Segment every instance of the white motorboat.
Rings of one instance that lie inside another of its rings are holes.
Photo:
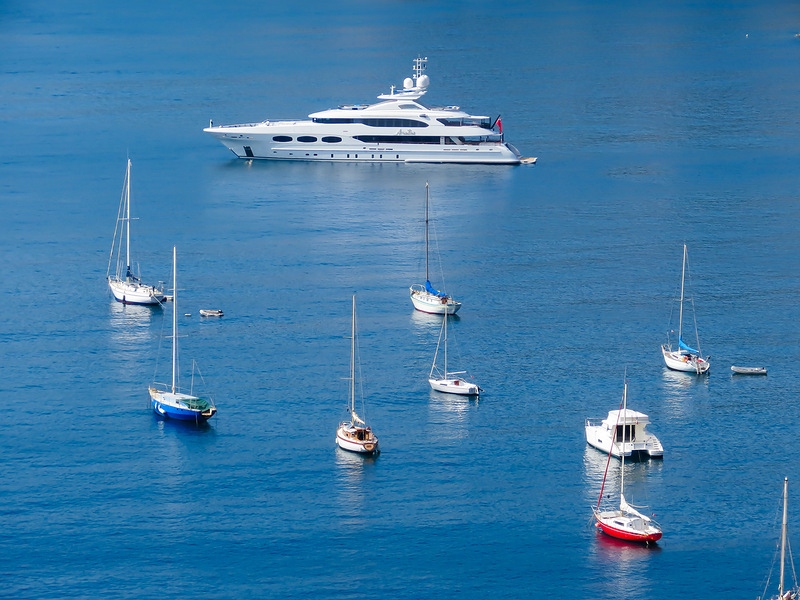
[[[353,295],[352,304],[351,349],[349,384],[348,411],[351,419],[340,423],[336,433],[336,442],[339,447],[345,450],[362,454],[373,455],[380,453],[379,441],[365,421],[356,411],[356,362],[357,358],[356,345],[356,302],[355,295]]]
[[[224,314],[221,309],[200,309],[199,314],[204,317],[222,317]]]
[[[179,383],[178,339],[177,300],[177,271],[176,248],[173,246],[173,312],[172,335],[172,375],[171,384],[163,384],[153,383],[149,388],[152,410],[160,417],[184,421],[193,421],[197,424],[205,422],[216,414],[217,410],[212,400],[195,396],[193,392],[193,385],[188,394],[181,391]],[[191,381],[194,382],[194,373]]]
[[[669,334],[667,343],[661,346],[662,353],[666,366],[670,369],[678,371],[694,373],[699,375],[708,372],[710,367],[709,356],[703,357],[700,350],[699,337],[695,319],[695,333],[697,349],[688,346],[683,339],[683,326],[685,291],[685,279],[687,263],[687,246],[684,244],[679,311],[679,317],[677,337],[677,345],[673,350],[672,341]],[[674,334],[674,330],[669,333]],[[692,310],[694,305],[692,301]]]
[[[130,214],[131,194],[131,162],[128,158],[122,194],[118,211],[118,215],[107,270],[107,279],[111,292],[116,300],[125,304],[160,305],[167,299],[163,289],[163,285],[157,286],[147,285],[142,282],[139,275],[133,272],[131,258],[131,218]],[[111,274],[111,266],[116,253],[115,273]],[[122,246],[125,242],[125,253],[123,261]]]
[[[467,381],[467,371],[448,371],[448,345],[447,324],[449,317],[445,314],[442,318],[442,325],[429,377],[429,384],[433,390],[446,393],[470,396],[478,396],[482,390],[474,381]],[[442,349],[443,364],[440,368],[437,364],[440,348]]]
[[[627,457],[636,460],[651,458],[663,458],[663,447],[658,438],[647,430],[647,426],[650,422],[647,414],[624,408],[610,411],[605,419],[587,419],[585,423],[585,434],[587,443],[605,453],[609,453],[616,458]]]
[[[518,150],[504,141],[501,118],[471,115],[456,106],[429,108],[418,101],[428,90],[430,79],[425,73],[428,58],[414,59],[413,78],[406,78],[402,90],[398,91],[392,86],[390,93],[378,95],[379,102],[372,104],[343,105],[336,108],[310,114],[308,120],[268,120],[258,123],[214,126],[213,121],[203,130],[213,136],[240,158],[321,161],[364,162],[415,162],[450,163],[519,164],[521,157]]]
[[[414,284],[409,288],[410,298],[415,308],[422,312],[433,314],[454,314],[461,308],[461,302],[457,302],[449,295],[434,288],[430,281],[429,266],[429,185],[426,181],[425,227],[425,284]]]
[[[603,479],[597,503],[593,508],[596,528],[607,535],[624,541],[648,544],[657,542],[662,536],[662,529],[653,519],[641,512],[635,507],[627,502],[624,495],[624,486],[625,454],[621,454],[619,502],[619,508],[601,509],[612,451],[609,450]],[[626,380],[623,394],[621,415],[627,414],[627,382]],[[613,427],[612,448],[616,441],[617,427]]]

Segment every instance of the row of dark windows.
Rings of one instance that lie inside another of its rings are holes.
[[[297,141],[308,143],[312,143],[318,141],[318,138],[314,136],[298,136]],[[338,143],[342,141],[342,138],[335,136],[326,136],[322,138],[322,142],[329,143]],[[294,141],[292,137],[283,135],[273,136],[273,141],[278,142],[289,142]]]
[[[353,138],[362,142],[374,144],[382,143],[385,144],[406,144],[410,143],[419,144],[442,144],[440,136],[398,135],[358,135]],[[487,140],[492,140],[491,136],[483,138],[479,137],[458,137],[457,139],[463,144],[477,144]],[[343,141],[341,137],[335,136],[326,136],[321,138],[321,141],[327,143],[339,143]],[[314,136],[308,136],[306,135],[297,137],[297,141],[307,143],[317,142],[318,138]],[[271,138],[276,142],[293,142],[293,137],[282,135],[278,135]],[[455,144],[455,138],[445,138],[445,144]]]
[[[407,143],[436,144],[440,144],[440,137],[436,136],[390,136],[368,135],[360,135],[353,138],[365,143]],[[338,143],[342,141],[342,137],[334,136],[321,137],[321,142],[332,143]],[[318,138],[314,136],[299,136],[296,141],[310,143],[318,141]],[[280,135],[272,137],[274,142],[290,142],[294,139],[289,136]]]
[[[334,124],[363,124],[368,126],[389,128],[416,127],[428,127],[428,123],[411,119],[391,119],[369,118],[314,118],[313,122],[317,123]],[[461,118],[449,118],[443,117],[436,120],[446,126],[476,126],[491,130],[491,119]]]
[[[368,126],[388,128],[419,127],[423,128],[428,127],[427,123],[420,121],[411,119],[383,118],[362,118],[358,119],[348,118],[314,118],[312,122],[331,124],[363,124]]]
[[[369,135],[360,135],[353,138],[365,143],[372,143],[403,144],[407,143],[426,144],[440,144],[440,136],[391,136]]]

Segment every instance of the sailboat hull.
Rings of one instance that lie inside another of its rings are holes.
[[[216,414],[216,408],[206,401],[196,397],[184,394],[161,391],[150,387],[151,405],[155,414],[163,418],[167,418],[181,421],[202,422],[206,421]]]
[[[380,448],[378,440],[369,428],[355,427],[349,422],[341,423],[337,430],[336,437],[336,442],[338,446],[344,450],[361,454],[376,454],[380,453]]]
[[[439,392],[446,393],[470,396],[478,396],[480,392],[480,388],[475,384],[469,383],[461,379],[429,379],[429,383],[432,389]]]
[[[618,539],[630,542],[641,543],[650,543],[659,541],[663,535],[660,530],[646,525],[640,525],[635,521],[642,522],[642,519],[636,517],[632,518],[621,515],[616,516],[612,515],[605,516],[601,513],[597,518],[596,526],[600,531],[609,536]]]
[[[708,372],[710,368],[710,363],[706,360],[700,357],[679,351],[672,351],[670,347],[666,345],[662,347],[662,352],[666,366],[670,369],[676,371],[700,374]]]
[[[441,297],[427,292],[422,285],[416,284],[410,287],[410,297],[415,309],[430,314],[447,314],[452,315],[457,313],[462,304],[448,297]]]
[[[166,299],[166,295],[155,287],[133,282],[121,281],[109,278],[109,287],[113,295],[116,300],[125,304],[150,305],[161,305]]]

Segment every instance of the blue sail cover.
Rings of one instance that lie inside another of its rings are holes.
[[[139,277],[138,277],[132,273],[130,266],[127,266],[126,279],[131,281],[138,282],[139,281]]]
[[[699,354],[701,353],[697,350],[692,348],[685,344],[683,340],[679,338],[679,345],[680,349],[684,350],[691,353],[700,355]]]
[[[439,297],[444,297],[447,295],[446,294],[434,289],[429,280],[426,280],[426,282],[425,287],[427,292],[433,295],[435,295]]]

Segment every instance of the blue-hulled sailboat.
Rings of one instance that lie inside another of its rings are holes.
[[[172,379],[171,386],[153,383],[149,388],[152,407],[155,413],[160,417],[198,423],[204,422],[216,414],[216,407],[211,399],[201,398],[191,394],[182,393],[178,384],[178,347],[177,318],[178,312],[176,275],[177,277],[176,258],[176,248],[173,246],[173,321],[172,344]]]

